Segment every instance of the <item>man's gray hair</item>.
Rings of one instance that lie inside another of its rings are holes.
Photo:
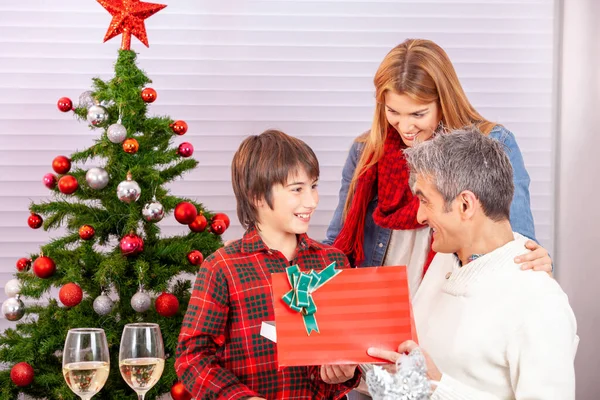
[[[488,137],[475,128],[467,128],[437,135],[432,139],[405,150],[405,155],[412,174],[430,179],[445,200],[446,210],[450,210],[452,201],[462,192],[466,190],[471,191],[479,200],[486,216],[495,221],[509,218],[514,189],[512,166],[503,146],[500,142]]]

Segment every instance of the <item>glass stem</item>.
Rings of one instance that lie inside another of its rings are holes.
[[[138,400],[144,400],[145,396],[145,394],[138,394]]]

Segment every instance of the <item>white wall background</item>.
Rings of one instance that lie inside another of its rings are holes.
[[[166,0],[167,8],[146,20],[150,49],[132,38],[132,48],[139,52],[139,65],[148,73],[159,96],[149,112],[186,120],[190,129],[182,139],[194,143],[199,168],[171,186],[175,194],[195,197],[211,209],[235,214],[228,169],[234,151],[244,136],[273,127],[302,138],[315,149],[322,166],[320,207],[309,234],[321,240],[336,204],[342,165],[353,138],[370,127],[373,105],[372,77],[381,59],[391,47],[410,37],[431,38],[447,50],[472,103],[487,118],[502,123],[516,134],[531,177],[532,206],[538,239],[553,253],[554,182],[553,175],[553,108],[556,4],[551,0],[376,1],[224,0]],[[19,2],[0,1],[0,287],[11,277],[17,259],[37,250],[54,232],[33,231],[26,225],[28,202],[47,200],[49,191],[40,183],[43,175],[51,170],[51,161],[58,154],[66,155],[91,144],[95,133],[56,109],[56,100],[62,96],[76,97],[90,87],[92,77],[110,78],[120,38],[101,44],[111,16],[94,0],[23,0]],[[183,229],[172,219],[160,222],[166,235]],[[226,238],[238,237],[243,233],[234,217]]]
[[[560,110],[560,130],[557,143],[558,156],[557,175],[556,261],[562,267],[558,272],[558,279],[569,296],[570,302],[577,316],[578,330],[581,340],[576,359],[577,399],[599,399],[600,383],[597,373],[600,367],[600,347],[598,343],[600,328],[600,309],[597,295],[600,276],[598,253],[600,210],[597,203],[600,196],[600,160],[597,153],[600,148],[600,136],[598,132],[600,121],[600,47],[598,40],[600,36],[600,3],[596,0],[563,0],[563,24]]]

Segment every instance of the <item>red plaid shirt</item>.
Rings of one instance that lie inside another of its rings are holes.
[[[270,274],[284,271],[290,265],[298,264],[301,270],[320,270],[335,261],[340,268],[348,268],[348,261],[341,251],[314,241],[304,234],[298,236],[297,257],[289,263],[280,251],[268,249],[255,228],[250,228],[241,239],[217,251],[206,259],[199,270],[180,334],[175,365],[178,376],[195,399],[243,399],[255,396],[271,400],[281,399],[310,400],[339,399],[359,383],[360,375],[358,371],[353,378],[344,384],[334,385],[327,384],[320,379],[320,366],[277,368],[277,344],[259,335],[262,321],[274,320]]]

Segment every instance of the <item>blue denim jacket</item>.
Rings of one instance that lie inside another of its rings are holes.
[[[504,144],[513,168],[515,191],[510,210],[510,221],[513,231],[535,240],[534,224],[530,206],[530,197],[529,190],[530,178],[525,168],[523,158],[513,133],[502,126],[496,125],[490,133],[490,137],[499,141]],[[377,194],[369,204],[365,224],[365,233],[363,246],[365,255],[365,259],[360,266],[382,266],[385,254],[390,241],[392,230],[381,227],[375,224],[372,216],[378,201]],[[354,142],[351,148],[342,172],[342,183],[339,195],[339,202],[327,231],[325,243],[332,244],[342,228],[342,213],[352,178],[363,147],[362,143]]]

